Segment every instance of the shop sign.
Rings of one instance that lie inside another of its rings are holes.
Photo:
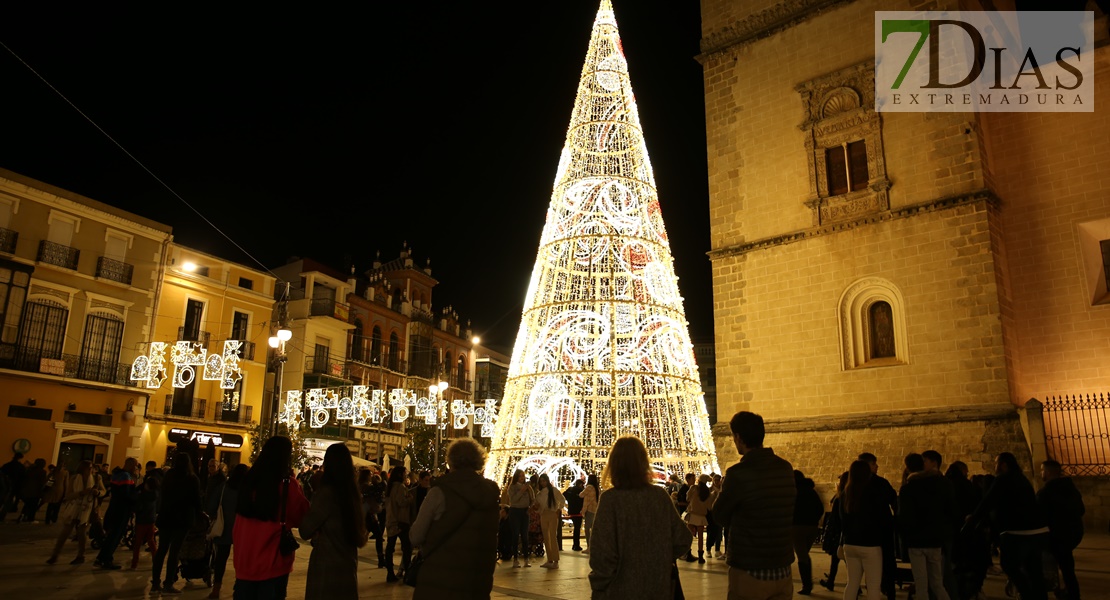
[[[210,444],[214,446],[228,448],[237,448],[241,447],[243,443],[242,435],[214,432],[209,432],[197,431],[179,428],[172,428],[167,437],[171,442],[178,443],[184,440],[194,441],[201,446],[205,446]]]

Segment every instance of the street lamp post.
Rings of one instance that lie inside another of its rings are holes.
[[[433,461],[433,474],[438,474],[439,460],[439,454],[441,431],[441,426],[444,420],[444,415],[442,395],[444,391],[448,386],[448,382],[441,381],[437,384],[433,384],[428,388],[433,401],[436,412]]]
[[[287,359],[285,351],[285,343],[291,339],[293,333],[288,329],[282,328],[277,330],[276,334],[268,339],[269,346],[274,349],[274,368],[275,376],[273,390],[273,399],[271,404],[270,425],[271,436],[276,433],[278,410],[281,400],[281,391],[284,365]]]

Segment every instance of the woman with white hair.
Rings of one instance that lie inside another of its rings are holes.
[[[493,587],[493,574],[495,569],[499,515],[499,492],[498,485],[482,476],[486,455],[485,449],[470,438],[461,438],[452,442],[447,451],[446,460],[450,469],[449,473],[436,479],[429,491],[409,532],[412,543],[419,547],[423,564],[416,576],[414,600],[446,598],[466,599],[489,598]]]

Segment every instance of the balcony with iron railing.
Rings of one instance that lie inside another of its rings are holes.
[[[180,341],[194,341],[202,343],[203,347],[207,348],[209,344],[211,336],[209,332],[198,330],[187,330],[183,326],[178,328],[178,332],[177,339]]]
[[[202,421],[206,420],[207,406],[207,399],[193,398],[189,406],[174,407],[174,394],[166,394],[163,411],[159,411],[153,402],[147,404],[147,413],[145,418],[149,420],[191,420]]]
[[[0,355],[0,368],[7,368],[28,372],[55,375],[72,379],[131,387],[136,387],[137,383],[130,380],[130,365],[116,361],[99,360],[77,355],[56,353],[37,348],[27,348],[16,345],[8,345]]]
[[[322,316],[331,317],[347,323],[349,316],[349,305],[342,303],[330,298],[314,298],[310,300],[309,311],[310,316]]]
[[[220,404],[216,408],[214,416],[214,420],[220,423],[227,424],[235,424],[246,425],[253,422],[253,407],[240,405],[237,410],[228,410],[224,405]]]
[[[330,355],[326,357],[322,356],[307,356],[305,362],[305,373],[310,374],[325,375],[345,379],[348,377],[347,361]]]
[[[36,260],[40,262],[57,266],[73,270],[77,270],[80,252],[79,249],[67,246],[46,240],[41,240]]]
[[[16,246],[18,238],[18,232],[4,228],[0,228],[0,252],[11,254],[15,253]]]
[[[103,256],[98,258],[96,272],[96,277],[120,283],[127,285],[131,285],[133,274],[133,265]]]

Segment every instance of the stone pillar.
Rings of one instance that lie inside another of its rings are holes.
[[[1041,463],[1049,458],[1047,449],[1046,438],[1043,416],[1043,404],[1035,398],[1031,398],[1020,411],[1022,426],[1031,455],[1032,467],[1031,479],[1037,474]]]

